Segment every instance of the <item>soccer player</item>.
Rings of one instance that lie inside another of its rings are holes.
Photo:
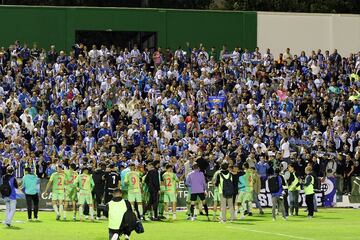
[[[109,170],[106,172],[104,177],[105,183],[105,190],[104,203],[106,204],[111,200],[113,196],[112,195],[113,191],[117,189],[121,189],[120,176],[116,169],[114,162],[109,165]],[[104,214],[107,218],[108,217],[108,213],[105,211],[104,210]]]
[[[131,204],[134,210],[135,208],[135,203],[136,201],[138,207],[139,217],[141,219],[143,219],[143,208],[142,204],[141,187],[141,174],[140,172],[136,170],[134,162],[129,164],[130,169],[130,173],[129,171],[125,176],[124,182],[127,186],[128,192],[128,200]]]
[[[72,163],[69,167],[69,170],[65,170],[65,201],[64,210],[65,208],[63,219],[66,220],[66,211],[68,210],[68,206],[70,202],[72,203],[73,217],[74,222],[76,219],[76,211],[77,191],[75,185],[74,187],[74,182],[78,175],[79,174],[75,171],[76,169],[76,164]]]
[[[60,216],[63,215],[63,204],[65,197],[65,176],[63,168],[63,166],[59,165],[57,165],[56,169],[57,171],[53,173],[50,177],[50,179],[46,187],[45,192],[48,192],[49,187],[52,186],[52,202],[53,208],[56,214],[56,220],[60,220]]]
[[[92,190],[94,186],[95,185],[91,175],[89,173],[89,169],[85,166],[82,171],[82,174],[78,175],[78,176],[74,182],[74,184],[79,192],[79,196],[78,203],[80,205],[79,210],[80,220],[82,223],[83,219],[83,207],[86,202],[89,206],[89,211],[91,219],[91,221],[94,221],[94,207],[92,195]]]
[[[287,218],[284,206],[284,200],[283,196],[284,188],[285,183],[283,179],[280,175],[280,170],[279,168],[274,170],[274,174],[272,177],[276,178],[276,183],[273,183],[278,185],[276,189],[278,189],[278,191],[277,192],[273,192],[271,193],[272,199],[272,213],[273,221],[277,220],[276,219],[276,209],[278,209],[279,214],[281,211],[284,220],[287,220]],[[269,180],[271,178],[270,176]]]
[[[240,201],[241,205],[240,211],[241,215],[240,219],[242,220],[245,218],[244,213],[247,208],[247,204],[251,203],[252,202],[253,190],[253,176],[252,171],[249,167],[249,165],[246,161],[243,165],[243,170],[244,168],[245,174],[241,176],[240,176],[238,185],[239,193],[238,201],[239,203]]]
[[[195,202],[197,199],[199,197],[203,204],[206,214],[208,220],[209,220],[208,213],[208,207],[206,203],[206,183],[204,174],[201,172],[197,163],[194,163],[193,167],[193,171],[187,176],[186,181],[186,185],[191,188],[191,198],[190,196],[191,204],[190,210],[191,212],[191,220],[194,221],[195,219],[194,214],[195,206]]]
[[[166,172],[166,168],[164,169],[160,167],[158,170],[159,174],[160,188],[159,200],[158,207],[158,218],[162,220],[167,218],[164,215],[164,205],[165,207],[164,199],[165,187],[165,183],[162,181],[161,180],[162,175]]]
[[[176,175],[173,171],[173,169],[172,165],[168,164],[166,167],[166,171],[162,176],[162,180],[164,184],[165,189],[164,192],[165,215],[168,220],[169,218],[169,203],[172,203],[172,209],[173,215],[172,219],[176,221],[176,211],[177,193],[177,189],[176,187],[179,180],[178,179]]]

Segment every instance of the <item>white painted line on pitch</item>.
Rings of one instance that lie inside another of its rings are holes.
[[[301,237],[290,235],[278,233],[269,232],[256,230],[246,228],[238,227],[234,227],[228,226],[227,228],[231,229],[235,229],[248,231],[252,232],[265,234],[272,235],[280,236],[289,238],[305,240],[315,240],[312,238]]]

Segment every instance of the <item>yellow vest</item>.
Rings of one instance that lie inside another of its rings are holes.
[[[109,211],[108,215],[109,229],[117,230],[119,229],[122,222],[123,217],[126,211],[127,211],[127,207],[124,199],[118,202],[112,201],[111,201],[108,203]]]
[[[300,185],[298,185],[299,181],[297,176],[296,175],[294,171],[293,173],[290,173],[294,176],[294,180],[289,187],[289,191],[293,191],[300,190]]]
[[[305,195],[309,195],[314,194],[314,178],[315,177],[311,176],[311,182],[308,186],[304,186],[304,191]]]

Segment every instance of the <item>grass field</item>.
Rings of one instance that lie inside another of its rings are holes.
[[[241,221],[239,220],[233,223],[221,224],[217,222],[206,222],[204,217],[200,216],[197,221],[192,222],[185,220],[185,213],[178,213],[178,219],[174,222],[144,222],[145,233],[140,235],[134,233],[130,239],[141,240],[147,239],[156,240],[167,239],[172,240],[195,239],[199,240],[218,239],[248,239],[255,240],[259,239],[274,240],[290,239],[309,240],[326,240],[339,239],[356,240],[360,239],[360,210],[348,209],[320,209],[313,220],[307,220],[304,212],[301,212],[302,216],[294,217],[289,217],[288,222],[280,218],[273,223],[270,213],[270,209],[265,209],[266,214],[261,216],[256,214]],[[54,213],[48,212],[40,212],[39,217],[41,222],[26,222],[26,212],[17,212],[15,215],[15,221],[12,228],[8,228],[4,226],[0,226],[0,240],[28,240],[32,239],[41,240],[60,240],[64,239],[75,240],[79,239],[94,240],[107,240],[107,221],[103,220],[92,223],[87,221],[83,223],[70,221],[62,222],[56,222]],[[0,220],[5,219],[3,210],[0,214]]]

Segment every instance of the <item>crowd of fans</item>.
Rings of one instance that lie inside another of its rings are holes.
[[[159,161],[162,168],[170,162],[179,178],[184,180],[188,164],[196,161],[201,169],[209,178],[218,168],[221,161],[226,160],[232,166],[248,162],[250,167],[255,166],[261,178],[265,179],[276,166],[280,166],[282,162],[294,163],[298,174],[305,177],[305,167],[310,164],[317,177],[332,176],[337,178],[339,192],[351,193],[351,176],[360,175],[360,137],[360,52],[344,57],[335,50],[331,53],[319,50],[297,55],[287,49],[276,58],[269,49],[257,49],[253,52],[247,49],[236,48],[232,51],[225,46],[220,50],[203,46],[172,49],[140,50],[135,46],[131,49],[109,46],[94,46],[90,49],[81,44],[76,44],[69,53],[59,51],[52,45],[49,51],[17,41],[8,48],[0,48],[0,163],[3,175],[7,166],[12,165],[16,170],[16,177],[21,178],[26,167],[30,167],[42,178],[50,177],[59,162],[67,168],[72,162],[79,166],[89,165],[96,168],[100,162],[113,163],[121,170],[131,161],[141,168],[150,162]],[[211,95],[216,100],[208,100]]]

